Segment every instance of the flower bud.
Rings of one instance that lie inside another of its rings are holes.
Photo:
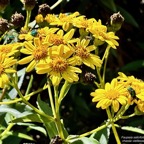
[[[2,34],[8,30],[9,28],[8,21],[6,19],[0,18],[0,34]]]
[[[42,14],[44,18],[49,12],[50,14],[50,6],[46,4],[41,4],[43,5],[40,5],[38,10],[38,14]]]
[[[96,78],[96,76],[94,74],[90,72],[86,72],[84,75],[84,81],[87,83],[93,83]]]
[[[3,12],[8,4],[9,4],[9,0],[0,0],[0,12]]]
[[[114,32],[118,31],[121,27],[123,23],[124,19],[124,18],[120,13],[119,11],[118,13],[114,13],[110,18],[109,22],[108,23],[108,31],[113,31]]]
[[[15,27],[19,27],[23,25],[24,21],[24,17],[21,13],[17,13],[17,12],[11,16],[11,22]]]
[[[23,0],[23,2],[25,9],[30,11],[31,10],[35,7],[36,1],[37,0]]]

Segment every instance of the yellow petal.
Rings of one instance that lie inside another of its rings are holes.
[[[26,72],[30,72],[31,71],[35,68],[36,62],[34,59],[27,67],[26,70]]]
[[[18,64],[25,64],[30,62],[33,58],[33,56],[28,56],[18,61]]]

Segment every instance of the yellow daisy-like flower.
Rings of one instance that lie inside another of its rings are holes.
[[[95,49],[97,48],[93,45],[88,46],[90,41],[90,40],[83,39],[83,40],[78,39],[76,46],[72,46],[73,50],[73,54],[74,53],[72,58],[69,59],[70,62],[74,65],[80,65],[85,64],[87,66],[93,68],[91,69],[95,69],[95,65],[97,67],[101,67],[102,62],[99,57],[99,56],[96,55],[89,52],[96,50]]]
[[[43,62],[45,62],[48,57],[48,46],[47,44],[43,44],[39,38],[34,38],[34,45],[30,42],[28,41],[24,42],[24,48],[21,49],[20,52],[25,54],[28,55],[30,55],[18,61],[18,64],[24,64],[31,63],[27,66],[26,71],[26,72],[30,72],[31,71],[35,68],[36,64],[42,61]]]
[[[137,103],[137,106],[140,111],[144,113],[144,101],[140,100],[139,100],[135,103]]]
[[[77,39],[72,39],[73,36],[75,31],[76,30],[72,29],[70,31],[65,34],[64,35],[64,31],[63,30],[59,30],[56,34],[51,33],[47,35],[44,41],[44,43],[47,43],[52,46],[53,45],[57,45],[57,46],[61,44],[64,44],[65,45],[69,43],[73,43],[76,42]]]
[[[79,14],[79,12],[77,12],[70,14],[60,13],[58,17],[57,18],[52,15],[51,14],[52,17],[49,16],[51,15],[47,15],[45,19],[49,22],[50,22],[50,25],[55,25],[62,26],[63,30],[67,31],[70,27],[72,23],[74,18],[76,18]]]
[[[17,61],[17,60],[13,58],[15,57],[7,57],[7,56],[3,54],[4,55],[0,55],[0,88],[2,88],[9,82],[9,78],[8,74],[10,73],[14,73],[17,71],[12,68],[10,67],[13,66]]]
[[[47,73],[50,77],[52,81],[53,85],[59,85],[61,79],[65,79],[67,81],[71,83],[75,81],[78,81],[79,79],[78,75],[75,73],[81,73],[81,70],[78,68],[71,65],[68,60],[72,53],[70,49],[69,51],[64,49],[65,48],[64,45],[59,45],[61,46],[55,46],[54,51],[52,47],[50,50],[50,59],[47,60],[47,63],[39,63],[36,67],[36,72],[39,74],[43,74]]]
[[[22,43],[11,43],[13,44],[0,45],[0,53],[3,54],[8,55],[6,56],[11,56],[15,54],[15,53],[19,51],[18,48],[22,46]]]
[[[38,35],[37,33],[37,35],[40,37],[44,38],[48,35],[53,34],[60,28],[55,28],[43,27],[45,28],[41,28],[37,30]]]
[[[126,105],[128,100],[127,96],[128,94],[127,90],[123,85],[118,83],[117,79],[114,79],[110,82],[112,83],[107,83],[105,84],[105,88],[103,89],[96,89],[94,93],[93,91],[91,94],[91,96],[93,96],[92,102],[98,102],[96,106],[98,108],[106,109],[107,108],[110,106],[112,106],[112,107],[115,113],[116,112],[119,110],[120,104],[122,105]]]
[[[73,18],[73,24],[75,27],[82,28],[88,28],[88,27],[93,25],[93,24],[96,20],[94,18],[88,19],[85,18],[85,16],[78,16],[80,17],[76,17],[74,20]]]
[[[101,23],[100,19],[98,22],[94,22],[93,25],[88,28],[88,29],[93,35],[96,39],[97,41],[97,39],[105,42],[109,44],[112,48],[116,49],[116,45],[117,46],[120,44],[115,40],[117,40],[120,38],[118,37],[113,33],[115,32],[107,32],[107,27],[101,24]]]
[[[136,98],[143,100],[144,102],[144,82],[140,79],[138,79],[133,76],[127,76],[123,73],[119,72],[119,76],[117,78],[119,81],[119,83],[123,84],[127,89],[129,92],[133,100],[134,99],[138,99]]]

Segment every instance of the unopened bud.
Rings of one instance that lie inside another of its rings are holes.
[[[96,76],[94,74],[90,72],[86,72],[84,75],[84,81],[87,83],[93,83],[96,78]]]
[[[25,9],[30,11],[31,10],[35,7],[36,1],[37,0],[23,0],[23,2]]]
[[[11,16],[11,22],[15,27],[19,27],[23,25],[24,21],[24,17],[21,13],[17,13],[17,12]]]
[[[6,19],[0,18],[0,34],[2,34],[8,30],[9,28],[8,21]]]
[[[3,12],[8,4],[9,4],[9,0],[0,0],[0,12]]]
[[[114,32],[118,31],[121,27],[124,21],[124,17],[120,14],[120,12],[116,13],[114,13],[110,18],[109,22],[108,23],[108,31],[113,31]]]
[[[38,14],[42,14],[44,18],[47,14],[51,13],[50,12],[50,6],[46,4],[41,4],[43,5],[40,5],[38,10]]]

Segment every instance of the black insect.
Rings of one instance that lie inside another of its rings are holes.
[[[34,29],[31,31],[31,35],[34,36],[36,36],[38,32],[36,31],[38,30]]]
[[[132,97],[136,97],[136,93],[134,89],[133,88],[129,86],[127,89]]]

